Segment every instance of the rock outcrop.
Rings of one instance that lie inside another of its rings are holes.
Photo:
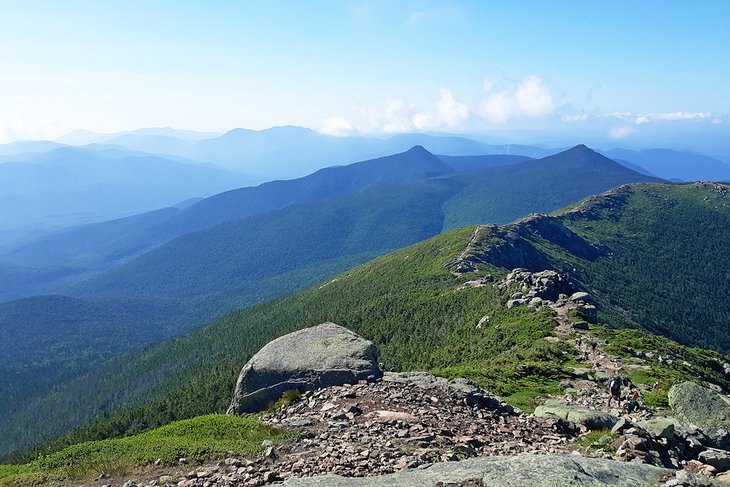
[[[535,410],[534,414],[539,417],[555,417],[583,426],[588,429],[593,430],[599,430],[610,429],[617,423],[618,418],[608,413],[554,401],[550,401],[542,405],[538,406]]]
[[[709,438],[709,446],[724,449],[730,449],[730,398],[713,390],[692,382],[686,382],[673,385],[668,395],[670,406],[673,410],[675,415],[682,423],[695,426]]]
[[[377,477],[355,478],[347,478],[333,475],[320,477],[300,478],[290,478],[282,484],[289,487],[384,487],[388,486],[411,487],[424,487],[454,485],[501,487],[551,487],[576,485],[585,486],[643,486],[659,484],[663,477],[671,475],[668,470],[644,464],[628,463],[570,455],[522,455],[510,457],[475,458],[456,462],[449,462],[434,464],[426,468],[410,470]]]
[[[510,289],[514,291],[510,298],[506,303],[507,308],[512,308],[516,306],[525,305],[536,308],[546,307],[557,311],[562,307],[564,312],[573,308],[577,316],[592,323],[596,322],[597,307],[591,303],[592,299],[586,291],[579,291],[575,283],[565,274],[550,269],[537,272],[531,272],[524,268],[514,268],[506,277],[504,281],[496,284],[500,289],[506,290]],[[576,323],[576,329],[588,330],[588,323],[584,321]]]
[[[374,380],[383,376],[378,366],[378,352],[372,342],[366,340],[349,330],[333,323],[325,323],[320,325],[294,332],[274,340],[266,345],[248,361],[240,373],[228,414],[238,414],[262,410],[275,401],[285,392],[289,390],[307,391],[331,386],[356,383],[361,380]]]
[[[553,270],[545,270],[538,272],[531,272],[523,268],[515,268],[507,275],[505,281],[499,286],[503,288],[516,287],[520,297],[528,302],[534,298],[540,298],[541,300],[553,302],[563,299],[573,294],[577,290],[575,286],[566,275]]]

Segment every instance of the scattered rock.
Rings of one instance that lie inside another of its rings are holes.
[[[625,418],[626,417],[621,417],[612,428],[611,432],[615,434],[621,434],[625,431],[634,426],[631,421]]]
[[[579,321],[572,323],[571,326],[574,330],[580,330],[585,331],[589,330],[589,326],[588,322],[584,321]]]
[[[537,272],[531,272],[523,268],[514,268],[506,277],[499,287],[506,288],[514,286],[518,289],[514,295],[512,301],[524,301],[519,304],[524,304],[532,300],[537,303],[536,298],[553,303],[559,300],[561,295],[567,295],[572,294],[575,290],[575,286],[566,275],[553,270],[545,270]]]
[[[582,291],[578,291],[569,296],[569,300],[575,302],[585,301],[589,296],[589,293]]]
[[[723,483],[730,484],[730,472],[726,472],[720,474],[716,476],[716,480]]]

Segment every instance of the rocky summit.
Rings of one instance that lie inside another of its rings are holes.
[[[251,358],[243,368],[238,378],[233,399],[228,411],[232,414],[259,411],[273,403],[285,392],[291,390],[303,391],[379,378],[383,375],[378,366],[378,352],[372,342],[366,340],[349,330],[333,323],[324,323],[317,326],[297,331],[281,337],[270,342]]]
[[[263,454],[254,461],[232,458],[175,475],[167,474],[140,484],[152,487],[157,483],[182,487],[260,486],[281,484],[293,487],[390,486],[417,487],[513,487],[601,486],[631,486],[702,487],[723,485],[689,469],[677,470],[647,463],[644,457],[637,457],[632,461],[618,461],[605,454],[589,457],[576,442],[582,431],[580,426],[551,415],[541,417],[522,413],[464,379],[448,380],[420,372],[402,373],[386,372],[382,379],[372,382],[364,381],[305,392],[290,405],[263,414],[264,422],[293,432],[292,440],[277,444],[265,442]],[[617,431],[642,438],[646,446],[661,441],[629,420],[617,422]],[[717,453],[705,448],[705,457]],[[714,458],[708,461],[720,463],[724,459]]]

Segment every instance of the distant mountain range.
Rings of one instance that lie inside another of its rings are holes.
[[[412,242],[447,229],[477,222],[506,222],[530,212],[555,209],[585,196],[626,182],[650,180],[607,159],[582,146],[538,161],[510,156],[446,157],[443,161],[418,145],[403,153],[341,167],[327,168],[300,179],[267,183],[256,187],[237,189],[206,198],[185,208],[169,208],[127,218],[72,229],[38,240],[0,258],[7,266],[39,270],[51,268],[65,280],[112,268],[173,239],[195,232],[214,232],[209,238],[200,233],[191,238],[225,242],[230,240],[215,236],[215,225],[233,222],[226,229],[239,224],[243,236],[258,231],[276,218],[284,228],[291,227],[286,221],[312,223],[331,208],[352,206],[352,221],[376,209],[396,205],[420,212],[426,220],[437,226],[423,234],[407,236]],[[66,287],[49,287],[46,279],[33,294],[45,292],[68,292]],[[246,219],[257,215],[268,215],[253,222]],[[398,201],[407,195],[414,198],[413,202]],[[468,170],[468,174],[459,175],[457,169]],[[93,295],[105,286],[94,287]],[[436,203],[436,210],[424,207]],[[332,202],[328,201],[337,196],[344,197]],[[249,236],[249,245],[257,237]],[[160,251],[167,255],[176,255],[165,250]],[[0,289],[0,296],[10,297]],[[358,193],[379,187],[376,191]]]
[[[561,152],[528,146],[491,145],[460,137],[407,134],[384,139],[358,137],[334,138],[296,127],[281,127],[264,131],[235,130],[219,136],[171,131],[164,129],[121,134],[79,148],[44,142],[17,143],[0,147],[0,158],[20,161],[0,164],[1,223],[26,226],[23,243],[0,245],[0,311],[0,352],[14,359],[0,363],[0,373],[10,379],[0,387],[0,411],[17,411],[31,401],[45,401],[50,387],[68,382],[122,355],[195,328],[226,313],[320,282],[374,257],[459,227],[479,223],[507,223],[530,213],[554,211],[590,195],[628,183],[661,181],[653,175],[681,178],[693,175],[725,177],[725,163],[705,156],[668,151],[609,151],[619,163],[581,145]],[[248,181],[270,174],[295,175],[309,167],[315,171],[306,176],[245,187]],[[132,214],[126,217],[78,226],[73,224]],[[236,171],[192,160],[227,164]],[[340,165],[360,155],[364,162]],[[150,155],[157,151],[177,152],[173,155]],[[251,177],[236,170],[250,169]]]
[[[86,222],[100,221],[173,205],[180,201],[212,194],[219,191],[277,179],[298,178],[322,168],[404,152],[417,144],[443,157],[474,156],[456,170],[487,168],[476,163],[482,155],[501,156],[500,163],[492,157],[490,165],[520,161],[523,157],[542,158],[564,149],[512,144],[490,144],[466,137],[420,134],[402,134],[384,138],[358,136],[334,138],[305,128],[286,126],[257,131],[236,129],[223,134],[154,128],[111,134],[99,134],[77,131],[54,142],[46,141],[17,142],[0,146],[0,174],[6,188],[19,188],[0,193],[0,202],[4,208],[22,208],[0,213],[0,251],[41,233]],[[631,169],[644,174],[670,180],[730,180],[730,166],[721,160],[696,153],[654,149],[641,151],[614,149],[602,153]],[[154,168],[156,178],[163,169],[167,171],[159,181],[149,181],[145,171],[132,171],[136,161]],[[29,193],[24,191],[30,177],[38,181]],[[73,197],[67,194],[69,180],[74,180]],[[183,164],[173,171],[171,162]],[[191,166],[196,168],[195,176],[191,175]],[[82,144],[77,147],[61,144]]]
[[[181,162],[147,154],[127,155],[118,151],[114,154],[95,150],[64,147],[44,152],[22,162],[0,164],[0,227],[7,229],[21,227],[52,228],[104,220],[172,205],[194,196],[205,196],[244,185],[250,180],[245,175],[228,171],[216,166]]]
[[[627,161],[642,168],[649,173],[656,175],[664,179],[676,181],[696,181],[700,180],[711,181],[730,181],[730,164],[702,154],[664,149],[632,150],[620,149],[614,149],[601,152],[608,157],[620,162]]]
[[[22,289],[27,294],[57,293],[0,303],[0,352],[16,357],[0,370],[15,381],[0,387],[6,410],[45,395],[45,389],[132,350],[196,327],[227,312],[317,283],[381,254],[411,244],[453,228],[477,222],[506,222],[529,213],[552,211],[591,194],[629,182],[657,180],[630,170],[581,145],[558,155],[508,165],[482,158],[477,163],[486,169],[475,169],[475,159],[450,160],[453,165],[470,170],[460,172],[420,146],[397,155],[319,171],[302,179],[269,183],[258,187],[235,190],[204,199],[184,209],[167,209],[116,221],[83,227],[40,240],[3,257],[2,275],[22,276],[23,286],[1,290],[7,298]],[[18,337],[36,333],[47,323],[41,337],[23,340],[23,354],[16,354]],[[62,343],[74,343],[59,354],[55,349]],[[22,317],[33,313],[33,326]]]

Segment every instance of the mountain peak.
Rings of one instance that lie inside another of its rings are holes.
[[[606,167],[619,167],[623,169],[630,170],[590,148],[583,144],[579,144],[571,148],[540,160],[553,162],[554,163],[567,163],[577,165],[592,164],[590,165],[600,164]]]
[[[595,151],[584,144],[579,144],[564,152],[579,152],[596,153]]]
[[[431,152],[426,149],[421,145],[416,145],[407,150],[406,153],[411,154],[424,154],[433,155]]]

